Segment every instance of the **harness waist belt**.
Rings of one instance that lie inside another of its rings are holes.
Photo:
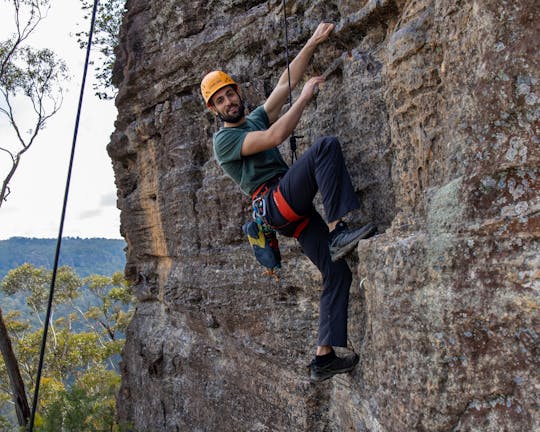
[[[270,188],[280,180],[280,177],[275,177],[263,183],[252,193],[251,197],[252,201],[261,196],[263,196],[268,192]]]

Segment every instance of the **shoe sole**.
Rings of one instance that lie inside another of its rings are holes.
[[[347,254],[356,247],[359,241],[370,237],[376,233],[377,229],[375,225],[371,223],[369,223],[363,227],[361,233],[357,239],[345,246],[339,250],[333,253],[331,251],[331,259],[333,263],[338,260]]]
[[[316,383],[324,381],[329,379],[338,374],[341,374],[349,372],[353,370],[354,370],[355,366],[353,366],[353,367],[337,371],[334,372],[328,375],[320,376],[322,377],[312,376],[310,377],[310,381]]]
[[[357,359],[354,364],[349,367],[341,369],[334,371],[333,372],[326,375],[318,376],[310,375],[310,381],[314,383],[316,383],[324,381],[329,379],[338,374],[341,374],[350,372],[354,370],[358,364],[359,363],[359,359]]]

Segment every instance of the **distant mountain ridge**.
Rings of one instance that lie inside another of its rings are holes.
[[[124,249],[126,245],[125,241],[120,239],[66,237],[62,239],[61,250],[59,264],[73,267],[79,276],[83,277],[93,274],[105,275],[109,276],[118,271],[123,271],[126,261]],[[51,269],[53,265],[57,239],[13,237],[6,240],[0,240],[0,280],[11,270],[25,263],[30,263],[36,266]]]

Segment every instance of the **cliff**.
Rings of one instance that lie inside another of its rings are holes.
[[[128,0],[115,67],[119,116],[108,150],[114,164],[123,234],[128,244],[126,274],[134,283],[139,305],[128,332],[122,367],[122,389],[118,400],[121,419],[138,431],[505,431],[540,430],[539,398],[540,178],[540,58],[538,53],[540,4],[536,0],[480,1],[431,0],[287,1],[290,53],[294,56],[321,20],[336,22],[335,36],[317,50],[308,74],[322,73],[338,56],[344,58],[304,114],[298,129],[300,153],[319,135],[339,136],[362,208],[352,216],[352,224],[374,221],[382,234],[361,243],[349,260],[355,274],[350,300],[349,345],[362,357],[357,371],[317,385],[309,384],[306,368],[315,347],[320,279],[316,269],[302,254],[294,240],[280,238],[284,264],[279,282],[261,275],[240,227],[249,216],[249,204],[213,159],[211,137],[221,124],[206,110],[199,92],[200,79],[210,70],[225,69],[240,83],[250,108],[264,101],[285,65],[282,1],[240,0],[179,2]],[[288,161],[287,145],[281,146]]]

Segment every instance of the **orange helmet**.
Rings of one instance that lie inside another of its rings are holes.
[[[210,100],[213,95],[220,89],[229,85],[232,85],[238,88],[238,86],[234,80],[230,76],[224,72],[220,71],[214,71],[209,73],[205,76],[201,82],[201,92],[207,106],[210,107]]]

